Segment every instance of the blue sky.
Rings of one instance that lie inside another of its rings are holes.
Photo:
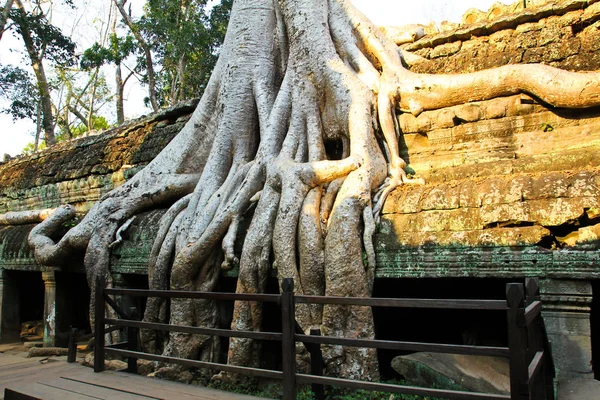
[[[414,23],[426,24],[432,21],[440,22],[444,20],[453,21],[459,21],[463,13],[473,6],[482,9],[487,9],[497,0],[421,0],[417,1],[395,0],[351,0],[359,9],[377,25],[395,25],[399,26]],[[97,40],[97,32],[100,28],[103,17],[106,18],[110,4],[110,0],[78,0],[77,4],[84,4],[80,11],[65,16],[57,12],[54,16],[54,23],[61,27],[66,34],[74,33],[76,42],[80,43],[82,48],[88,47]],[[28,143],[33,141],[33,134],[36,128],[30,120],[12,121],[12,117],[0,113],[0,157],[7,153],[13,156],[19,154]],[[145,95],[145,89],[137,81],[126,87],[126,102],[125,106],[127,118],[134,118],[150,112],[140,101]],[[23,62],[23,55],[11,50],[22,50],[22,45],[10,34],[6,33],[0,42],[0,62],[4,64],[17,64],[28,70],[29,66]],[[140,12],[143,1],[139,0],[131,0],[135,11]],[[106,73],[107,82],[112,82],[111,70],[107,68]],[[111,123],[115,118],[109,111],[108,118]],[[511,0],[505,0],[504,3],[511,3]],[[0,107],[4,105],[0,101]]]

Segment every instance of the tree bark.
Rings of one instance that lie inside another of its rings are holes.
[[[120,126],[125,120],[124,111],[124,83],[122,79],[121,64],[117,62],[115,72],[116,99],[117,122]]]
[[[14,0],[6,0],[6,2],[1,14],[0,15],[0,40],[1,40],[3,33],[4,33],[9,14],[14,2]]]
[[[42,128],[41,122],[42,116],[40,101],[38,100],[37,104],[36,105],[36,131],[34,139],[34,152],[37,152],[38,150],[39,145],[40,135]]]
[[[27,50],[33,70],[36,76],[38,90],[40,95],[42,114],[42,126],[44,130],[44,138],[48,146],[55,144],[56,140],[54,132],[54,122],[52,110],[52,105],[50,95],[50,90],[42,61],[36,51],[26,18],[26,15],[21,0],[16,0],[17,8],[20,14],[23,25],[20,26],[21,34]]]

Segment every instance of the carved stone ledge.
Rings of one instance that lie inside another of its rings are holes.
[[[376,278],[429,278],[452,277],[502,278],[525,277],[534,277],[568,279],[600,279],[600,255],[598,251],[580,250],[549,250],[535,246],[519,247],[428,247],[395,247],[383,248],[377,245],[377,261]]]

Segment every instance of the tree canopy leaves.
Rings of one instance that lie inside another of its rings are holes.
[[[7,66],[0,66],[0,97],[8,99],[10,103],[8,107],[1,110],[4,113],[10,114],[14,120],[29,118],[35,121],[36,117],[36,108],[38,93],[35,85],[26,71],[18,67],[9,65]]]
[[[15,0],[6,3],[6,28],[16,37],[23,39],[25,53],[32,71],[27,72],[24,66],[0,66],[0,97],[9,101],[10,105],[0,111],[12,115],[14,119],[28,118],[34,121],[40,120],[48,143],[53,144],[54,130],[56,126],[63,132],[57,137],[72,137],[71,133],[78,129],[74,122],[86,120],[90,124],[102,116],[88,106],[116,101],[118,124],[123,121],[124,87],[132,76],[144,84],[150,83],[150,72],[154,70],[154,97],[159,106],[165,107],[187,99],[201,96],[209,80],[225,36],[233,0],[146,0],[142,16],[138,18],[121,12],[122,21],[127,23],[117,26],[117,19],[102,22],[113,26],[112,31],[107,29],[103,37],[87,49],[78,49],[78,44],[49,19],[53,4],[26,0]],[[116,87],[111,94],[100,88],[107,83],[94,82],[105,74],[110,64],[116,69]],[[70,0],[61,0],[57,2],[74,10],[80,5]],[[140,39],[147,44],[152,57],[141,47]],[[119,11],[111,11],[111,18],[119,18]],[[115,5],[126,4],[129,0],[119,0]],[[98,98],[100,92],[105,98]]]

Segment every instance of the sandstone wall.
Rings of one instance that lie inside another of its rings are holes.
[[[417,117],[407,114],[399,115],[402,156],[409,162],[409,171],[427,180],[426,186],[407,186],[396,189],[386,204],[375,240],[378,257],[377,273],[379,277],[426,276],[519,276],[528,275],[579,278],[600,277],[597,270],[600,229],[600,109],[568,110],[551,108],[526,95],[517,95],[425,112]],[[0,165],[0,212],[57,207],[65,203],[74,204],[82,214],[105,193],[122,183],[150,161],[174,136],[188,119],[196,103],[189,103],[99,135],[61,144],[49,150]],[[525,62],[536,52],[545,63],[559,63],[571,70],[598,69],[600,2],[573,0],[560,2],[548,1],[531,8],[428,36],[405,47],[427,58],[413,67],[416,71],[433,73],[470,71],[503,64]],[[113,252],[113,271],[144,273],[146,260],[161,211],[155,210],[136,219],[129,231],[129,238]],[[17,238],[25,238],[30,227],[8,227],[0,231],[0,265],[14,259],[14,265],[33,264],[30,249]]]
[[[402,48],[424,57],[423,61],[411,68],[416,72],[441,73],[470,72],[509,64],[524,63],[543,63],[569,70],[600,70],[600,42],[597,37],[600,26],[600,4],[595,0],[569,0],[567,1],[550,1],[514,14],[502,15],[495,19],[463,26],[456,29],[425,37]]]
[[[488,276],[493,277],[537,276],[554,277],[599,278],[600,216],[600,109],[572,110],[552,108],[527,95],[517,95],[425,112],[417,117],[401,114],[398,121],[403,134],[402,155],[409,164],[409,171],[425,179],[426,186],[407,186],[397,189],[386,202],[377,238],[378,275],[384,277]],[[468,72],[510,63],[543,62],[576,71],[600,69],[600,3],[581,1],[548,2],[531,9],[424,38],[405,47],[428,59],[414,66],[412,70],[431,73]]]
[[[67,141],[30,156],[21,156],[0,166],[0,214],[10,211],[17,211],[53,208],[63,204],[74,204],[79,212],[84,213],[104,194],[126,181],[156,156],[182,128],[194,109],[197,101],[195,100],[127,124],[95,136],[84,137],[71,141]]]

